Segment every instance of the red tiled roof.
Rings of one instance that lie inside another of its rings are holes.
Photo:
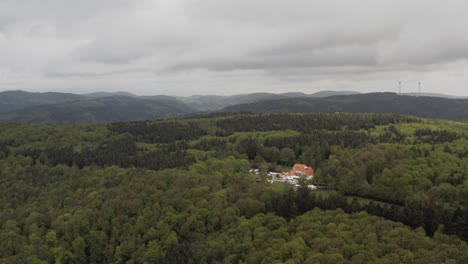
[[[313,168],[308,166],[304,164],[294,164],[293,169],[292,168],[291,174],[300,175],[310,176],[314,175],[314,171]]]

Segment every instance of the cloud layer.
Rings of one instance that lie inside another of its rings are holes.
[[[425,91],[468,95],[465,86],[468,81],[468,37],[466,33],[468,2],[451,0],[443,1],[418,0],[404,1],[362,0],[358,1],[248,0],[88,0],[74,1],[52,0],[0,0],[0,90],[21,89],[33,91],[52,90],[74,92],[127,90],[140,94],[231,94],[258,91],[284,92],[289,91],[315,92],[319,90],[396,91],[397,80],[402,80],[406,91],[415,91],[417,83],[421,79]]]

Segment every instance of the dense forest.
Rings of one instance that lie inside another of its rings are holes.
[[[468,123],[434,120],[392,114],[310,113],[306,114],[212,114],[183,119],[127,122],[104,124],[44,125],[0,124],[0,263],[468,263]],[[299,187],[284,183],[269,181],[268,171],[287,171],[295,162],[313,166],[317,172],[311,182],[301,179]],[[305,187],[311,183],[320,187],[315,191]],[[252,168],[260,170],[258,175],[249,173]]]

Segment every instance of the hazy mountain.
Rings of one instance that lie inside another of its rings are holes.
[[[352,91],[320,91],[313,94],[310,94],[309,97],[320,98],[328,97],[332,96],[345,95],[350,95],[359,94],[358,92]]]
[[[78,123],[101,122],[131,121],[136,120],[148,120],[174,117],[194,112],[192,108],[183,103],[179,103],[172,100],[163,100],[165,99],[152,100],[120,96],[113,96],[94,99],[90,99],[64,103],[35,106],[22,109],[12,112],[0,114],[0,121],[8,122],[31,123]]]
[[[323,97],[342,94],[351,94],[356,93],[345,91],[341,92],[329,91],[323,91],[309,95],[299,92],[291,92],[279,94],[269,93],[262,93],[242,94],[229,96],[207,95],[197,95],[186,97],[178,97],[162,95],[146,96],[138,96],[128,92],[97,92],[85,94],[59,93],[52,92],[42,93],[34,93],[22,91],[8,91],[4,92],[0,92],[0,113],[11,112],[17,110],[34,106],[50,104],[56,104],[87,99],[95,99],[116,96],[123,96],[154,100],[164,100],[173,101],[178,104],[185,103],[195,110],[200,111],[219,110],[229,106],[240,104],[250,103],[267,100],[308,97]]]
[[[294,98],[299,97],[308,96],[307,94],[300,92],[286,92],[288,93],[284,93],[278,94],[284,97]]]
[[[389,113],[393,113],[413,115],[421,117],[446,119],[453,120],[468,120],[468,99],[453,99],[433,97],[419,97],[398,95],[394,93],[370,93],[368,94],[359,94],[343,96],[335,96],[323,98],[300,98],[263,101],[254,103],[237,105],[228,107],[222,110],[228,112],[251,112],[262,113],[285,112],[350,112]]]
[[[98,98],[114,96],[121,96],[136,97],[136,95],[129,92],[119,91],[117,92],[95,92],[91,93],[83,94],[82,95],[88,98]]]
[[[0,121],[32,123],[65,123],[88,122],[100,122],[164,118],[202,111],[222,109],[227,106],[245,103],[250,103],[265,100],[299,97],[306,97],[304,93],[287,93],[283,94],[263,93],[244,94],[229,96],[217,96],[211,95],[205,96],[175,97],[162,95],[148,96],[138,96],[125,92],[99,92],[79,95],[66,93],[33,93],[21,91],[8,91],[0,93],[0,117]]]
[[[393,93],[379,93],[361,94],[349,91],[324,91],[308,95],[303,93],[285,93],[281,94],[265,93],[242,94],[229,96],[203,95],[196,95],[188,97],[175,97],[162,95],[148,96],[138,96],[125,92],[110,93],[100,92],[82,95],[63,93],[32,93],[21,91],[0,92],[0,121],[30,123],[68,123],[91,122],[108,122],[168,118],[205,111],[250,112],[310,112],[323,111],[334,112],[338,111],[349,112],[372,112],[381,113],[385,112],[407,114],[425,117],[459,120],[468,120],[468,100],[441,98],[434,94],[419,97],[413,96],[397,95]],[[114,94],[124,94],[118,96]]]
[[[139,96],[138,98],[150,100],[159,100],[172,101],[184,103],[183,101],[176,97],[164,95],[156,95],[152,96]]]
[[[53,92],[39,93],[34,93],[22,91],[18,90],[19,91],[10,91],[0,92],[0,113],[14,111],[22,108],[34,106],[39,105],[60,103],[74,101],[82,99],[85,99],[85,97],[81,95],[74,94],[68,93],[57,93]]]
[[[266,100],[282,99],[286,98],[303,97],[308,96],[303,93],[285,93],[281,94],[267,93],[253,93],[251,94],[243,94],[228,96],[202,95],[196,95],[188,97],[178,97],[179,99],[188,104],[194,108],[201,111],[213,110],[217,110],[222,109],[228,106],[256,102]]]
[[[178,99],[200,111],[213,110],[221,109],[232,104],[226,104],[226,96],[222,96],[208,95],[204,96],[198,95],[193,95],[195,96],[185,97],[178,97]]]
[[[321,91],[316,93],[308,95],[301,92],[291,92],[278,94],[272,93],[262,93],[242,94],[229,96],[201,95],[196,95],[188,97],[178,97],[179,99],[193,107],[201,111],[216,110],[222,109],[229,106],[240,104],[244,104],[267,100],[272,100],[292,98],[307,98],[305,97],[321,98],[330,96],[360,94],[352,91]]]

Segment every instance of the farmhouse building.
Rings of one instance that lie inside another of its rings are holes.
[[[299,181],[300,177],[305,177],[309,180],[313,179],[314,173],[315,173],[313,168],[303,164],[294,164],[294,165],[290,171],[288,172],[276,173],[278,172],[271,172],[268,174],[272,177],[272,181],[283,181],[288,182],[292,184],[297,185],[298,181]]]
[[[292,169],[289,173],[290,176],[304,176],[309,177],[314,175],[314,169],[304,164],[294,164],[293,168]]]

